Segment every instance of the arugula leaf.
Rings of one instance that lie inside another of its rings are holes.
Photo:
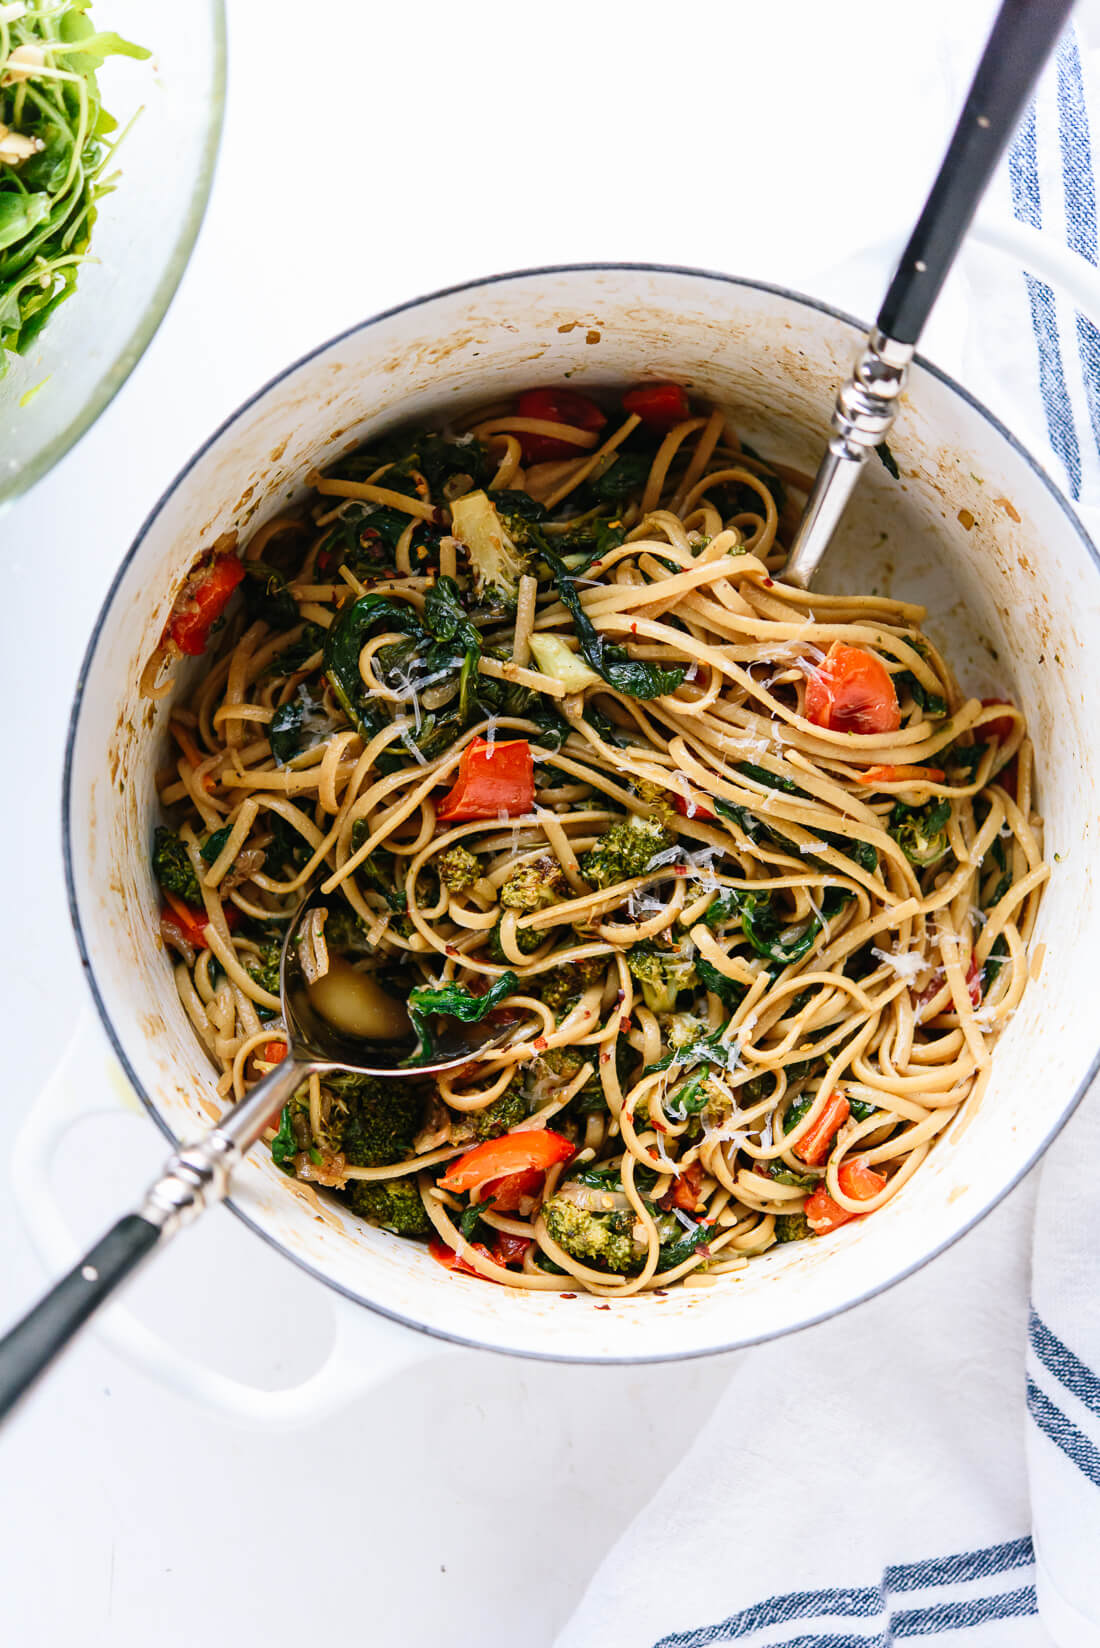
[[[732,1008],[736,1007],[745,994],[745,986],[725,975],[703,957],[697,956],[694,963],[700,983],[709,991],[716,995],[725,1005]]]
[[[687,670],[680,666],[664,669],[648,662],[631,660],[622,647],[610,645],[599,633],[586,614],[573,579],[557,555],[548,550],[543,553],[555,580],[561,600],[572,616],[583,656],[588,664],[612,687],[625,695],[647,700],[675,691],[683,681]]]
[[[619,451],[614,460],[598,478],[591,482],[591,489],[595,497],[602,503],[622,508],[634,495],[642,492],[652,464],[652,458],[646,454]]]
[[[961,770],[964,776],[964,782],[973,782],[982,760],[989,747],[988,743],[974,743],[966,746],[956,743],[944,752],[944,763],[946,767]]]
[[[259,560],[251,560],[244,563],[247,576],[243,594],[248,613],[251,619],[262,619],[277,631],[294,627],[299,621],[298,605],[287,588],[287,580],[279,569]]]
[[[769,788],[804,799],[810,799],[808,792],[802,789],[791,780],[783,776],[774,774],[767,770],[748,762],[739,762],[736,769],[743,775]]]
[[[408,999],[408,1013],[418,1040],[416,1055],[402,1062],[406,1065],[421,1064],[430,1061],[434,1050],[434,1038],[427,1022],[435,1015],[453,1017],[466,1024],[479,1023],[509,995],[515,992],[519,986],[518,976],[510,970],[498,977],[483,995],[476,996],[460,984],[418,987],[411,992]]]
[[[380,846],[358,865],[354,874],[383,897],[390,909],[396,913],[404,913],[407,909],[407,897],[403,887],[398,885],[395,855]],[[352,827],[350,844],[354,854],[369,839],[370,827],[366,819],[357,819]]]
[[[200,854],[206,864],[213,864],[220,855],[233,830],[233,825],[229,824],[213,832],[200,847]]]
[[[481,651],[481,638],[479,630],[468,620],[457,582],[448,576],[440,576],[427,591],[425,597],[424,626],[438,642],[457,642],[462,648]]]
[[[103,141],[117,126],[100,101],[95,71],[112,55],[147,59],[149,52],[112,32],[97,32],[85,13],[87,0],[75,0],[71,5],[12,7],[4,25],[4,51],[22,47],[56,53],[58,64],[71,78],[59,82],[31,69],[25,80],[12,75],[0,87],[0,129],[10,128],[40,146],[19,166],[0,166],[0,375],[7,351],[26,354],[54,311],[75,289],[79,268],[88,252],[100,199],[115,186],[104,173],[112,150]]]
[[[338,700],[362,736],[369,737],[372,724],[369,702],[359,669],[359,656],[371,631],[381,623],[419,640],[424,640],[424,631],[416,611],[409,603],[377,594],[368,594],[343,607],[325,636],[323,667]]]
[[[275,1164],[288,1174],[294,1176],[293,1158],[298,1152],[298,1145],[293,1130],[291,1118],[291,1107],[288,1103],[282,1110],[279,1128],[271,1145],[271,1153]]]
[[[771,894],[734,891],[736,907],[741,919],[742,930],[752,946],[759,954],[782,966],[789,965],[807,953],[821,929],[821,922],[815,915],[790,939],[783,939],[783,928]]]
[[[657,1272],[663,1272],[674,1268],[693,1255],[698,1248],[705,1245],[712,1232],[711,1227],[700,1223],[694,1230],[686,1231],[677,1239],[661,1247],[656,1267]]]
[[[293,697],[277,709],[267,729],[272,753],[278,766],[283,766],[308,745],[309,731],[314,730],[319,719],[325,727],[321,701],[315,698],[302,683]]]
[[[896,461],[890,448],[886,442],[882,441],[875,448],[876,454],[893,479],[900,480],[900,472]]]

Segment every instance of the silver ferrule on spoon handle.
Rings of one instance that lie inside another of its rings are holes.
[[[785,582],[808,588],[851,498],[868,454],[884,439],[894,420],[915,347],[890,338],[876,328],[871,331],[849,378],[839,390],[832,418],[833,434],[818,470],[782,574]]]
[[[170,1236],[194,1220],[207,1206],[226,1199],[232,1175],[244,1155],[315,1066],[310,1062],[287,1057],[261,1080],[242,1101],[227,1112],[217,1125],[193,1143],[180,1148],[169,1160],[161,1177],[151,1186],[140,1209],[141,1217],[158,1227],[163,1236]]]

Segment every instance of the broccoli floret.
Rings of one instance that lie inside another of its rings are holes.
[[[938,862],[948,851],[947,825],[951,814],[951,802],[946,798],[940,798],[918,808],[911,808],[900,802],[896,803],[891,813],[888,828],[889,834],[898,842],[906,856],[913,864],[924,867]]]
[[[155,878],[165,890],[174,894],[193,906],[200,907],[203,902],[198,882],[185,846],[179,835],[165,826],[158,826],[155,831],[152,866]]]
[[[481,865],[476,855],[461,845],[455,845],[439,856],[436,862],[437,871],[444,886],[452,893],[457,893],[472,887],[481,877]]]
[[[557,860],[547,854],[530,863],[517,867],[500,887],[500,903],[506,907],[530,913],[544,909],[557,902],[566,885],[565,876]]]
[[[777,1216],[775,1223],[775,1237],[777,1244],[800,1240],[811,1237],[814,1233],[803,1213]]]
[[[527,569],[528,556],[513,540],[493,504],[484,491],[478,491],[457,499],[451,504],[452,532],[468,549],[477,597],[496,599],[513,606],[517,600],[519,579]]]
[[[402,1178],[386,1181],[353,1181],[348,1187],[348,1199],[353,1211],[371,1223],[403,1236],[430,1236],[432,1229],[414,1178]]]
[[[632,816],[611,826],[580,861],[581,874],[597,889],[604,889],[644,873],[653,858],[673,845],[674,836],[656,819]]]
[[[624,1274],[640,1267],[642,1255],[635,1246],[632,1234],[635,1217],[631,1210],[617,1210],[606,1213],[590,1213],[568,1197],[559,1194],[546,1203],[542,1210],[548,1233],[555,1242],[578,1260],[597,1268]]]
[[[515,934],[517,947],[522,954],[529,954],[535,951],[544,941],[547,935],[543,932],[520,928]],[[505,955],[500,943],[500,935],[501,921],[498,921],[489,933],[488,948],[491,959],[505,965],[510,965],[510,958]]]
[[[276,996],[280,995],[280,965],[282,946],[282,938],[274,938],[262,946],[257,954],[248,964],[246,969],[250,977],[263,989]],[[261,1016],[268,1010],[260,1009]]]
[[[626,960],[631,973],[641,984],[646,1005],[655,1013],[674,1013],[677,998],[682,991],[697,984],[697,972],[693,960],[677,948],[661,949],[650,941],[632,947],[627,953]]]
[[[561,1086],[565,1086],[575,1078],[585,1063],[593,1064],[593,1072],[576,1094],[572,1101],[583,1114],[606,1109],[606,1102],[598,1069],[598,1051],[591,1048],[562,1047],[550,1049],[541,1055],[540,1064],[557,1078]]]
[[[469,1116],[476,1137],[479,1141],[500,1136],[529,1114],[527,1100],[522,1082],[514,1077],[505,1091],[486,1108]]]
[[[645,779],[634,781],[634,789],[639,798],[653,809],[654,814],[662,823],[669,824],[673,823],[677,816],[677,810],[668,790]]]
[[[358,1166],[387,1165],[402,1159],[410,1153],[415,1135],[420,1125],[423,1106],[423,1091],[419,1083],[407,1080],[387,1082],[375,1077],[346,1075],[325,1078],[325,1084],[346,1107],[346,1115],[330,1121],[330,1128],[348,1164]]]
[[[574,1001],[590,986],[605,976],[609,958],[597,956],[583,958],[555,969],[543,975],[539,988],[543,1002],[555,1012]]]

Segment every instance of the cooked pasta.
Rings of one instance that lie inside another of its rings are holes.
[[[407,1000],[424,1035],[446,1014],[511,1027],[505,1043],[434,1079],[309,1078],[284,1113],[270,1145],[284,1171],[332,1190],[368,1221],[430,1243],[443,1264],[508,1286],[625,1295],[721,1275],[781,1242],[823,1235],[894,1198],[952,1123],[981,1097],[994,1044],[1028,982],[1027,950],[1046,873],[1025,720],[1013,705],[967,697],[921,626],[923,608],[883,597],[812,594],[782,583],[783,544],[808,481],[744,447],[719,410],[692,406],[678,386],[646,383],[621,398],[542,388],[480,410],[456,430],[389,434],[310,478],[311,500],[263,525],[242,548],[225,538],[197,561],[145,676],[149,693],[171,691],[179,657],[206,652],[200,674],[175,699],[159,798],[172,824],[158,829],[153,858],[182,1001],[232,1103],[287,1050],[277,982],[280,939],[303,896],[321,878],[327,901],[303,940],[302,966],[334,994]]]

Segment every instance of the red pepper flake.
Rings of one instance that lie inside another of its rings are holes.
[[[653,1116],[650,1120],[652,1127],[659,1132],[664,1132],[668,1131],[666,1125]]]
[[[620,1031],[624,1033],[629,1031],[631,1024],[631,1019],[628,1017],[622,1017],[620,1020]]]
[[[683,865],[676,865],[672,867],[674,875],[682,878],[687,876],[687,866]]]
[[[594,1308],[598,1310],[602,1310],[607,1311],[611,1309],[610,1305],[606,1303],[601,1304],[597,1304]]]
[[[558,1296],[564,1300],[573,1300],[577,1298],[576,1293],[563,1293]]]
[[[545,1051],[548,1045],[547,1037],[543,1036],[538,1036],[533,1043],[534,1048],[539,1052]]]
[[[769,588],[774,587],[774,579],[767,577],[762,581],[764,586]]]
[[[455,945],[449,943],[444,946],[446,954],[451,957],[458,957],[461,953]]]
[[[631,623],[631,634],[636,636],[638,631],[637,623]]]
[[[601,1065],[610,1062],[611,1054],[606,1051],[601,1053],[599,1061]]]
[[[663,1298],[668,1296],[667,1290],[661,1289],[653,1290],[653,1296],[657,1298]]]

